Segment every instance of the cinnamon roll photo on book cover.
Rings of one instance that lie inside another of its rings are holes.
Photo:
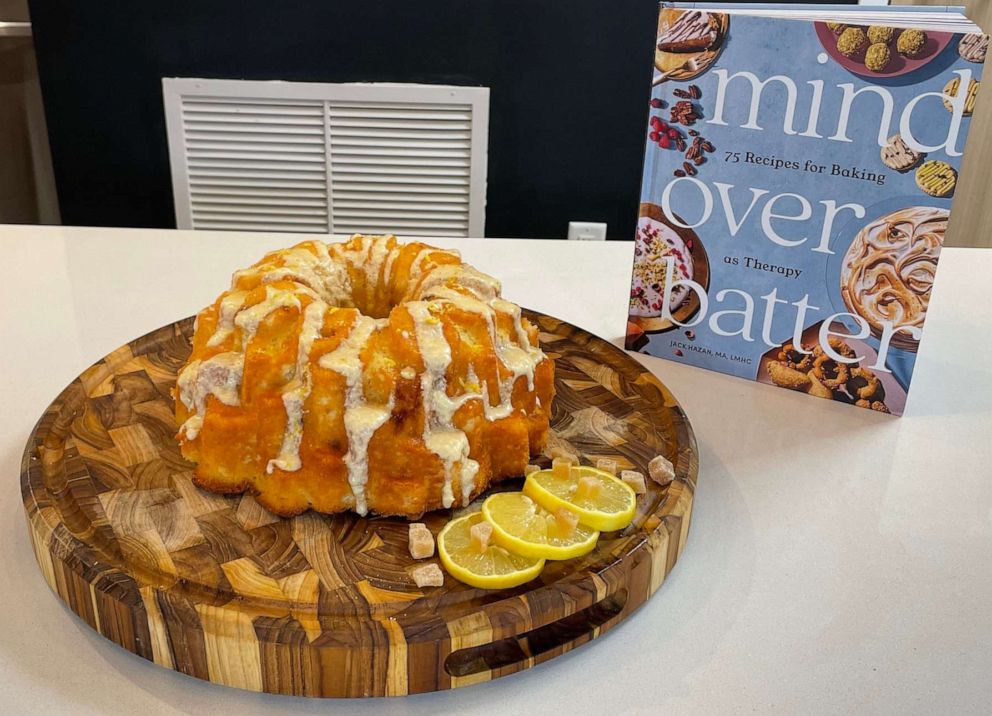
[[[905,407],[970,126],[976,107],[989,38],[960,12],[948,8],[754,5],[710,3],[662,4],[658,22],[626,339],[630,349],[884,413],[901,414]]]

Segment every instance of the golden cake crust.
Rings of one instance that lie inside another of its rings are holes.
[[[553,363],[539,348],[536,328],[521,316],[519,307],[501,298],[499,282],[461,262],[456,253],[417,243],[399,244],[394,237],[355,237],[341,245],[310,241],[268,255],[251,268],[235,273],[231,288],[198,315],[191,354],[174,391],[182,455],[196,463],[195,483],[219,494],[252,491],[264,507],[285,517],[312,509],[328,513],[348,510],[414,517],[430,510],[467,504],[493,481],[522,474],[530,456],[541,452],[546,441],[553,390]]]

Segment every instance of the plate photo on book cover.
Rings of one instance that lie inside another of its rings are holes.
[[[830,344],[833,350],[841,355],[861,358],[851,365],[837,362],[824,352],[818,341],[821,321],[804,329],[800,340],[804,353],[799,352],[791,341],[769,350],[760,359],[756,378],[758,382],[785,388],[823,398],[835,400],[880,412],[901,415],[905,407],[906,391],[890,372],[871,369],[877,359],[877,352],[869,343],[858,339],[840,336],[831,337]],[[845,334],[850,327],[834,321],[830,327],[833,332]]]
[[[670,79],[678,81],[690,80],[705,72],[719,55],[729,32],[730,17],[726,14],[695,10],[683,10],[663,7],[659,16],[655,55],[655,84]]]
[[[662,315],[668,262],[674,261],[673,274],[677,280],[691,280],[708,290],[710,269],[707,254],[696,232],[670,220],[659,206],[649,203],[641,203],[635,243],[634,265],[630,297],[627,341],[628,349],[644,333],[659,333],[676,326]],[[700,309],[700,302],[696,292],[683,285],[670,292],[668,309],[671,317],[680,323],[686,323]],[[685,223],[676,213],[672,215],[678,222]]]
[[[825,278],[834,311],[856,314],[866,321],[872,330],[868,341],[878,350],[882,320],[890,320],[896,327],[910,325],[923,329],[937,265],[947,226],[949,213],[946,208],[926,205],[919,197],[899,196],[868,206],[864,219],[852,218],[837,229],[831,240],[832,254],[827,262]],[[919,341],[904,330],[894,334],[887,352],[886,364],[904,388],[909,386]],[[858,327],[852,320],[844,319],[845,330],[857,333]]]
[[[834,23],[814,22],[817,37],[829,56],[848,71],[865,78],[895,78],[922,68],[937,58],[952,41],[953,35],[948,33],[873,26],[869,27]]]

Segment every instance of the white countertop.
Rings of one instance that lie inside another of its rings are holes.
[[[466,689],[385,700],[320,701],[255,694],[215,686],[157,667],[106,641],[69,612],[42,581],[29,544],[19,491],[19,459],[33,423],[62,388],[91,363],[132,338],[197,311],[226,287],[231,273],[269,250],[307,238],[293,235],[0,226],[0,263],[7,273],[0,285],[0,361],[3,411],[0,415],[0,709],[5,713],[200,713],[275,714],[608,713],[987,713],[992,699],[992,308],[988,295],[992,250],[945,249],[905,417],[894,418],[648,357],[637,356],[676,393],[694,427],[702,457],[689,545],[663,587],[639,612],[591,644],[528,671]],[[438,245],[458,247],[466,261],[502,279],[506,297],[618,342],[624,330],[632,244],[506,240],[438,240]]]

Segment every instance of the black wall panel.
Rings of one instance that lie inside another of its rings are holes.
[[[31,0],[30,5],[63,221],[75,225],[175,227],[160,80],[170,76],[335,82],[376,81],[479,85],[491,87],[487,236],[564,238],[569,220],[607,221],[611,238],[631,238],[636,215],[657,7],[656,0],[328,0],[173,0],[166,2],[91,0]]]

